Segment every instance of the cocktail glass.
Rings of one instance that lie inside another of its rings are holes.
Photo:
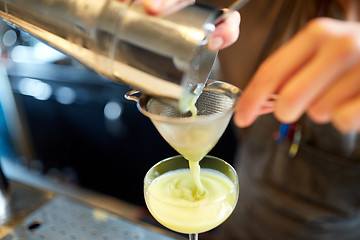
[[[144,180],[144,193],[146,204],[150,212],[156,220],[164,226],[176,232],[188,234],[190,240],[198,240],[198,233],[206,232],[218,226],[229,217],[236,205],[238,197],[238,177],[236,172],[232,166],[223,160],[210,156],[205,156],[200,162],[201,171],[200,178],[205,190],[202,194],[198,194],[193,178],[189,169],[189,162],[183,156],[179,155],[161,161],[154,165],[147,173]],[[181,175],[175,178],[175,174]]]

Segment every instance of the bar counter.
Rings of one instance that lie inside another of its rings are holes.
[[[0,238],[1,240],[62,239],[81,240],[102,239],[106,240],[115,239],[120,240],[125,239],[129,240],[133,239],[138,240],[163,240],[186,239],[181,236],[144,222],[140,221],[139,216],[143,210],[142,208],[121,200],[74,186],[62,184],[38,174],[21,165],[8,160],[2,159],[2,166],[10,184],[10,191],[6,194],[0,195],[0,201],[6,199],[10,204],[5,208],[0,209]],[[0,206],[5,205],[0,202]]]

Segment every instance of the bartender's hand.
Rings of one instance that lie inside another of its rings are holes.
[[[219,50],[227,47],[234,43],[238,39],[239,33],[240,18],[240,14],[235,11],[224,21],[217,25],[215,30],[208,44],[208,48],[212,50]],[[176,11],[186,6],[194,3],[194,0],[142,0],[143,5],[149,14],[156,15],[161,15],[168,14],[172,12]]]
[[[276,93],[279,98],[275,102],[273,110],[275,115],[281,122],[288,123],[296,121],[305,111],[313,121],[321,124],[332,122],[341,132],[360,131],[360,23],[340,21],[332,19],[323,18],[312,21],[291,40],[266,60],[259,68],[239,99],[235,116],[235,121],[238,126],[245,127],[253,123],[257,117],[264,109],[263,104],[271,94]]]

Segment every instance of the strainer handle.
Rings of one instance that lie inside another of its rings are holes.
[[[141,91],[136,90],[132,90],[128,92],[123,96],[128,100],[131,100],[137,102],[137,103],[139,102],[139,98],[135,96],[132,96],[139,93]]]

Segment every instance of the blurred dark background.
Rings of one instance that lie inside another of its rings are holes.
[[[76,185],[103,193],[139,205],[144,205],[142,182],[146,172],[152,165],[163,159],[177,154],[162,138],[150,121],[139,112],[135,103],[124,98],[124,94],[130,90],[128,86],[117,84],[100,76],[84,67],[79,63],[39,42],[25,33],[14,30],[1,21],[0,30],[1,62],[7,69],[12,94],[15,100],[17,113],[21,119],[20,137],[25,143],[28,154],[24,154],[15,147],[19,142],[14,140],[12,128],[18,128],[8,124],[0,124],[0,157],[17,161],[31,169],[62,182]],[[234,157],[236,142],[231,123],[223,136],[210,154],[221,158],[231,163]],[[0,99],[0,108],[6,109],[9,105]],[[0,117],[6,120],[7,114],[5,109]],[[7,85],[1,84],[2,89]]]

